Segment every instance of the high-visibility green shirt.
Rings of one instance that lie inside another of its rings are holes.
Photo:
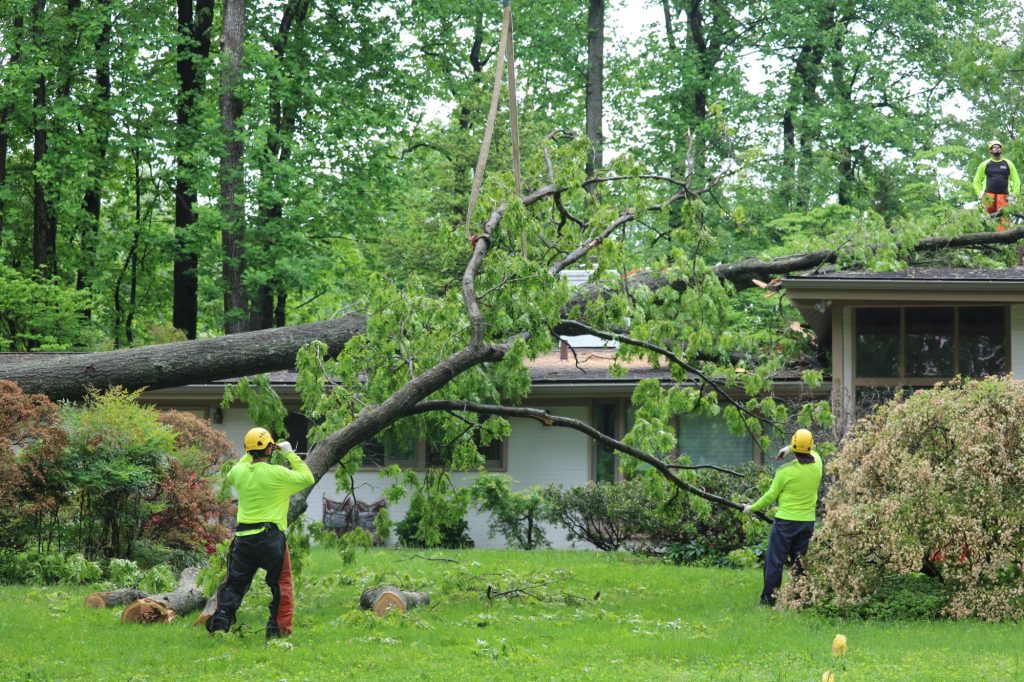
[[[819,488],[823,473],[823,466],[819,454],[812,450],[813,462],[802,464],[798,461],[792,461],[780,467],[776,472],[769,490],[750,507],[754,511],[760,511],[777,500],[778,506],[775,519],[798,521],[814,521],[816,517],[816,510]]]
[[[973,181],[975,193],[980,195],[983,191],[1000,194],[1018,194],[1021,186],[1021,180],[1014,164],[1008,159],[1003,158],[998,161],[991,159],[984,161],[978,166]]]
[[[292,469],[266,462],[253,463],[251,455],[246,453],[228,473],[228,480],[238,493],[237,523],[253,523],[272,522],[282,531],[286,530],[289,498],[293,494],[313,485],[314,477],[308,466],[296,454],[283,452]],[[264,529],[255,529],[236,533],[241,536],[258,533]]]

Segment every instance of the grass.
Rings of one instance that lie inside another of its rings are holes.
[[[296,682],[340,679],[377,680],[655,680],[818,681],[831,662],[831,642],[837,631],[847,635],[850,648],[836,682],[859,680],[1024,680],[1019,625],[972,622],[882,623],[832,621],[804,613],[778,612],[755,606],[760,587],[759,571],[677,567],[624,555],[588,552],[471,550],[446,552],[375,550],[359,555],[355,565],[345,566],[330,551],[319,549],[312,553],[297,589],[295,633],[292,639],[268,646],[261,635],[270,590],[256,581],[239,614],[242,632],[213,639],[187,617],[163,626],[119,625],[117,612],[86,609],[81,604],[88,587],[0,587],[0,680],[215,680],[246,679]],[[383,581],[431,592],[433,606],[380,620],[357,609],[360,590]],[[501,598],[487,601],[487,584],[499,591],[547,581],[531,591],[543,600]]]

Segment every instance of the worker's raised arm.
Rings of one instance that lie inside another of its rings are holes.
[[[314,477],[308,466],[299,456],[295,454],[294,449],[288,441],[282,441],[277,443],[278,448],[288,461],[291,469],[284,469],[285,477],[289,482],[295,486],[295,493],[314,484]]]

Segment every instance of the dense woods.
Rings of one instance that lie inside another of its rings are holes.
[[[460,271],[465,253],[437,235],[452,232],[464,210],[486,114],[501,25],[501,3],[484,0],[463,3],[363,1],[338,5],[307,0],[253,3],[182,0],[175,6],[160,2],[12,0],[0,20],[0,331],[6,350],[115,348],[316,321],[363,304],[374,272],[400,285],[416,275],[435,293]],[[877,230],[901,238],[900,223],[941,225],[968,196],[960,189],[986,138],[1000,136],[1015,159],[1022,104],[1018,88],[1005,87],[1024,66],[1013,3],[829,1],[806,4],[663,0],[617,8],[608,3],[521,2],[513,6],[522,144],[527,191],[547,183],[544,156],[586,139],[585,167],[592,176],[693,173],[694,187],[724,171],[728,175],[703,199],[701,256],[710,263],[766,254],[790,241],[796,249],[837,235],[829,249]],[[665,235],[688,221],[678,204],[625,235],[613,267],[630,271],[670,248]],[[489,167],[493,173],[510,168],[507,107],[500,108]],[[650,25],[622,21],[644,9]],[[592,204],[608,197],[591,185]],[[496,179],[483,192],[501,193]]]

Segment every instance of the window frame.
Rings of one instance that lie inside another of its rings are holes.
[[[386,451],[383,465],[368,464],[364,461],[359,472],[372,472],[377,471],[386,466],[397,464],[408,470],[420,472],[424,471],[428,468],[427,457],[427,441],[423,438],[417,438],[414,444],[412,459],[400,459],[388,457]],[[508,471],[508,438],[504,438],[499,441],[492,441],[498,448],[499,460],[485,460],[483,471],[490,473],[504,473]],[[477,473],[477,469],[465,471],[460,470],[456,473]]]
[[[853,356],[851,364],[852,386],[855,395],[858,388],[878,388],[929,387],[942,382],[948,382],[958,376],[960,367],[960,311],[965,308],[1001,308],[1003,313],[1004,374],[1012,368],[1011,347],[1010,308],[1009,304],[997,305],[982,303],[966,304],[945,302],[940,303],[905,304],[891,305],[869,304],[852,306],[851,323],[851,348]],[[906,310],[913,308],[953,308],[953,374],[946,376],[924,377],[910,377],[906,375],[907,367],[907,342]],[[857,323],[858,311],[865,309],[882,309],[899,309],[899,371],[897,377],[858,377],[858,365],[859,355],[857,347],[858,328]]]

